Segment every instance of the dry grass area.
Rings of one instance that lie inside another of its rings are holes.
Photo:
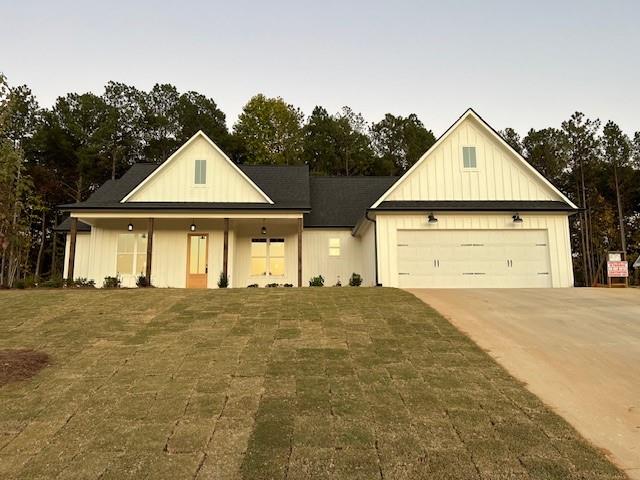
[[[311,479],[615,479],[626,478],[604,456],[586,443],[565,421],[553,413],[442,317],[409,294],[393,289],[320,288],[211,291],[160,290],[0,292],[0,349],[32,349],[49,353],[53,363],[34,377],[0,387],[0,478],[165,479]]]

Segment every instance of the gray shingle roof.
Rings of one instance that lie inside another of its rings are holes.
[[[71,230],[71,217],[68,217],[59,224],[54,228],[54,231],[61,232],[67,232]],[[91,226],[81,221],[78,221],[77,230],[79,232],[91,232]]]
[[[269,196],[276,205],[288,207],[302,207],[307,210],[310,206],[309,175],[308,165],[297,166],[243,165],[239,165],[239,168],[261,189]]]
[[[133,165],[120,179],[107,181],[84,202],[62,205],[61,208],[65,210],[106,209],[139,209],[143,208],[160,209],[172,208],[177,209],[289,209],[306,210],[310,208],[308,180],[309,176],[308,166],[239,166],[241,170],[273,200],[274,204],[260,203],[250,203],[172,202],[150,202],[120,203],[122,199],[154,171],[160,164],[138,163]]]
[[[352,228],[364,215],[367,209],[396,181],[398,177],[386,177],[361,176],[357,177],[310,177],[311,212],[304,215],[304,227],[339,227]]]
[[[103,203],[118,202],[161,165],[160,164],[144,163],[137,163],[132,165],[122,177],[116,180],[108,180],[83,203]]]

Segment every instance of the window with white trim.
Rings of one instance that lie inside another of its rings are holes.
[[[251,240],[251,276],[285,276],[285,240],[282,238],[255,238]]]
[[[340,256],[341,252],[340,251],[340,238],[330,238],[329,241],[329,256]]]
[[[476,148],[473,146],[464,146],[463,149],[463,168],[468,169],[473,169],[477,168],[476,153]]]
[[[198,159],[199,160],[195,160],[195,167],[194,184],[199,185],[206,185],[206,160],[202,160]]]
[[[145,275],[146,271],[147,234],[143,233],[122,233],[118,235],[117,250],[116,271],[117,275]]]

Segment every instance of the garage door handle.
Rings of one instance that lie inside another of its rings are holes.
[[[439,258],[437,261],[437,266],[439,269],[440,264],[439,266]]]

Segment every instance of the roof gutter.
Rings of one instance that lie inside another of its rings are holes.
[[[374,233],[374,260],[375,282],[375,286],[382,286],[379,282],[378,269],[378,256],[377,233],[377,224],[376,220],[369,217],[369,210],[366,210],[364,218],[373,223]]]

